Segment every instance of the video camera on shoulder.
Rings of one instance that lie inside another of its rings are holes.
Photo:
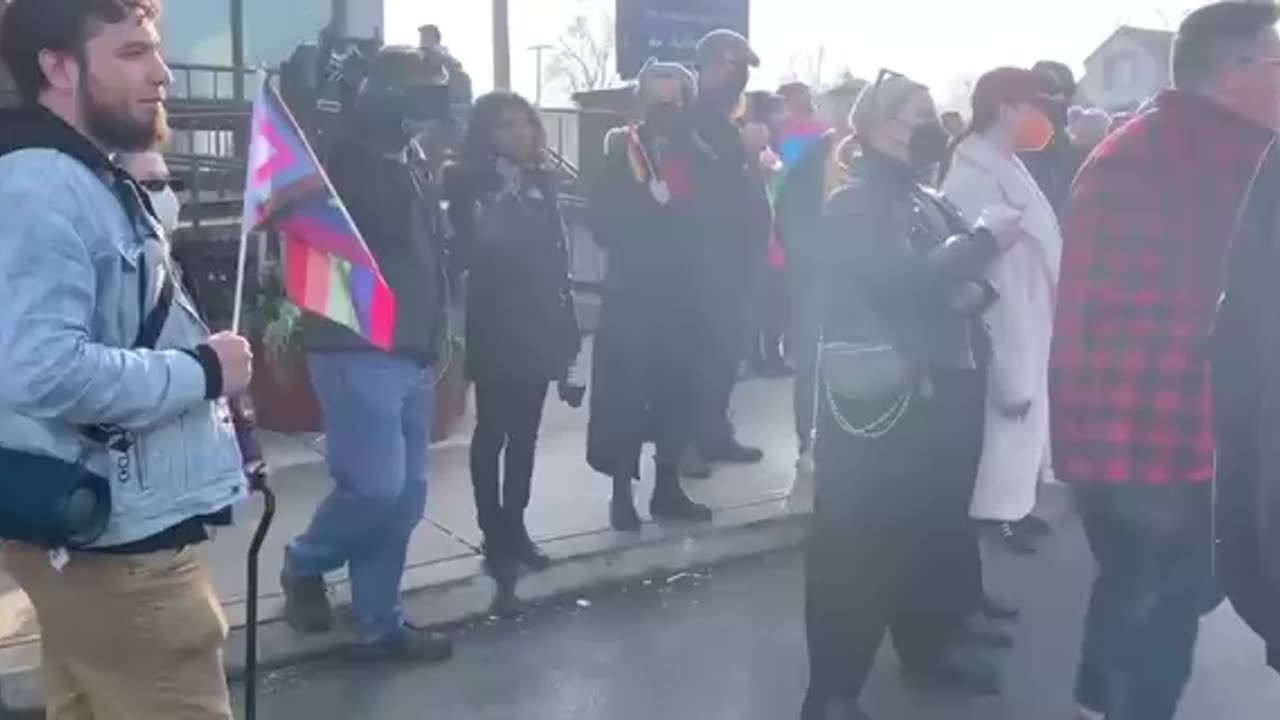
[[[338,137],[372,114],[387,120],[399,119],[409,136],[430,134],[453,125],[449,93],[449,72],[447,58],[437,53],[406,47],[389,47],[374,39],[337,37],[325,31],[317,43],[300,45],[281,69],[281,94],[301,125],[314,149],[323,157]]]

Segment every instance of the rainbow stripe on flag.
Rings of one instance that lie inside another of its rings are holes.
[[[392,346],[395,327],[395,299],[373,257],[285,104],[269,82],[264,82],[255,99],[244,202],[243,232],[247,233],[270,227],[283,236],[284,282],[288,298],[305,311],[317,314],[361,334],[371,345],[388,351]]]

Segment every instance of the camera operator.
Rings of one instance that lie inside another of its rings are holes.
[[[329,152],[328,169],[334,185],[396,297],[395,333],[391,352],[379,351],[351,330],[312,314],[303,320],[310,376],[323,410],[329,467],[337,487],[320,505],[307,531],[287,547],[282,577],[288,622],[303,632],[325,632],[334,624],[323,575],[347,565],[351,582],[355,640],[350,649],[355,659],[436,662],[449,658],[452,648],[447,638],[409,626],[400,612],[399,591],[410,535],[423,517],[427,494],[427,446],[433,414],[433,390],[447,300],[446,259],[439,205],[416,136],[449,109],[443,67],[427,67],[423,54],[412,48],[384,48],[373,58],[342,133]]]
[[[462,64],[443,43],[442,32],[437,25],[429,24],[419,27],[419,48],[429,57],[434,54],[443,61],[448,72],[448,84],[451,105],[469,107],[473,101],[473,90],[471,77],[464,69]]]

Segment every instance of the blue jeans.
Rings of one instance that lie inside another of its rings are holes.
[[[336,487],[319,506],[307,531],[287,546],[284,571],[294,576],[317,576],[348,566],[352,594],[355,631],[362,640],[374,641],[398,630],[404,623],[400,605],[400,585],[411,535],[423,517],[427,495],[427,450],[433,412],[432,372],[404,357],[372,353],[316,353],[308,355],[309,374],[324,414],[329,469]]]
[[[1078,490],[1077,499],[1098,571],[1086,617],[1082,656],[1077,678],[1076,698],[1080,704],[1104,714],[1108,720],[1172,720],[1191,671],[1200,617],[1214,602],[1211,556],[1211,506],[1209,485],[1148,487],[1141,486],[1091,487]]]

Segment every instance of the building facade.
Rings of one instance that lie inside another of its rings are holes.
[[[1079,85],[1077,101],[1112,112],[1132,110],[1162,90],[1169,86],[1171,52],[1174,34],[1168,31],[1125,26],[1118,29],[1097,48],[1085,61],[1086,72]]]

